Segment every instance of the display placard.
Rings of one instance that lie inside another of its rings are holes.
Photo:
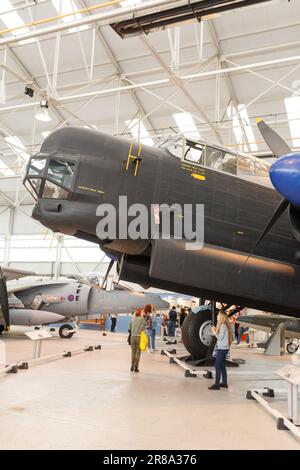
[[[276,372],[277,375],[286,380],[294,385],[299,385],[300,383],[300,368],[293,365],[288,365],[281,369]]]
[[[48,338],[51,338],[52,336],[50,333],[43,329],[39,330],[33,330],[25,333],[28,338],[34,341],[40,340]]]

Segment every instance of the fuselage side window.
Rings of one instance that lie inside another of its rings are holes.
[[[216,148],[207,146],[206,149],[206,167],[214,169],[220,171],[235,175],[237,175],[237,159],[236,155],[228,153]]]
[[[248,156],[239,156],[238,161],[238,175],[241,176],[264,177],[268,178],[269,176],[269,163],[255,159],[247,157]]]
[[[216,169],[222,171],[222,164],[223,156],[224,152],[215,148],[207,146],[206,149],[206,160],[205,165],[206,167]]]
[[[227,173],[229,173],[233,175],[237,175],[237,157],[238,156],[227,153],[226,152],[223,158],[223,171]]]

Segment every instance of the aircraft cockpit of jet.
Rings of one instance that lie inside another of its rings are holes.
[[[41,154],[37,154],[30,159],[24,180],[24,183],[26,187],[35,199],[39,198],[52,199],[68,199],[74,180],[76,163],[72,158],[68,159],[61,159],[56,156],[51,157]]]
[[[231,151],[226,148],[207,144],[202,141],[198,141],[186,138],[181,135],[165,139],[160,142],[158,147],[167,149],[168,152],[188,164],[197,165],[226,173],[260,184],[267,186],[272,187],[269,177],[270,164],[265,161],[249,155],[238,152]]]

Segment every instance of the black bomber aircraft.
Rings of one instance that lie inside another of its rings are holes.
[[[30,159],[24,182],[37,201],[32,216],[52,230],[97,243],[105,253],[118,263],[119,277],[125,280],[172,291],[300,318],[300,154],[293,154],[284,141],[261,120],[258,125],[268,145],[278,160],[271,166],[262,160],[213,145],[179,136],[161,143],[156,147],[149,147],[117,137],[82,128],[66,127],[53,132],[44,140],[39,153]],[[117,230],[115,237],[99,239],[95,231],[99,220],[96,211],[99,204],[112,204],[118,213],[119,195],[127,195],[129,205],[142,202],[151,211],[151,205],[169,204],[204,204],[204,246],[197,250],[186,250],[186,240],[173,237],[152,239],[150,232],[147,239],[123,239]],[[209,341],[211,314],[207,309],[200,315],[189,314],[185,322],[184,344],[192,355],[201,358],[206,352]]]

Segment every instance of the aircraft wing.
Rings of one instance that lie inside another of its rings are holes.
[[[28,271],[20,270],[12,268],[2,268],[3,273],[6,279],[6,280],[10,281],[11,280],[15,280],[28,276],[36,275],[36,273]]]
[[[20,284],[16,282],[10,283],[7,285],[7,289],[8,295],[14,293],[23,292],[32,288],[40,286],[43,287],[56,285],[61,286],[66,286],[70,284],[67,282],[58,282],[52,281],[54,282],[44,282],[36,283],[32,282],[24,283]]]

